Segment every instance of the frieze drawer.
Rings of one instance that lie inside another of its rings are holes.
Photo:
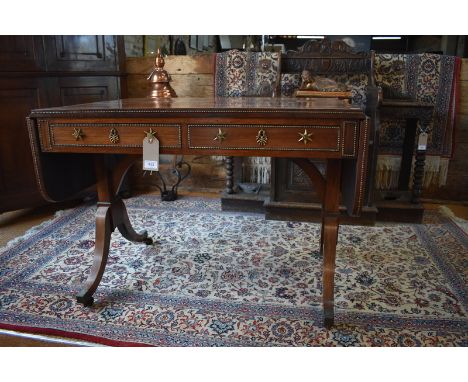
[[[339,152],[341,145],[340,126],[289,125],[234,125],[212,124],[208,125],[204,124],[188,124],[188,143],[190,149],[206,149],[229,150],[245,149],[258,150],[302,151],[322,151]]]
[[[126,147],[130,148],[137,147],[142,147],[143,140],[148,133],[159,139],[161,148],[182,148],[181,135],[181,126],[177,124],[135,123],[64,123],[46,120],[39,121],[39,129],[41,136],[41,144],[44,151],[53,151],[53,147]]]

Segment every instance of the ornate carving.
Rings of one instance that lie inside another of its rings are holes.
[[[316,74],[363,73],[369,72],[371,68],[371,52],[353,52],[352,48],[343,41],[332,41],[324,39],[320,41],[312,40],[308,41],[296,51],[288,51],[282,58],[282,71],[286,73],[299,73],[304,70],[308,70]]]
[[[309,70],[303,70],[301,74],[301,83],[300,90],[309,90],[329,92],[343,92],[349,90],[346,85],[338,83],[332,79],[320,76],[313,76]]]

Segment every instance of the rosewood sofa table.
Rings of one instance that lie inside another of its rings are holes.
[[[138,233],[132,228],[125,206],[118,194],[122,179],[131,165],[142,157],[142,142],[150,131],[160,140],[160,154],[287,157],[293,159],[310,178],[323,201],[320,249],[323,256],[323,297],[324,325],[329,328],[334,324],[334,280],[336,247],[338,235],[340,195],[349,213],[355,215],[360,213],[366,180],[369,127],[368,119],[360,109],[337,99],[271,98],[231,98],[125,99],[54,108],[32,110],[28,124],[38,184],[44,197],[49,200],[55,200],[50,194],[50,176],[46,176],[47,164],[68,157],[93,159],[98,196],[96,219],[96,238],[93,264],[88,277],[77,297],[77,301],[87,306],[93,305],[93,294],[101,281],[108,257],[111,234],[116,227],[126,239],[136,242],[152,243],[146,232]],[[326,158],[326,176],[322,175],[307,158]],[[56,178],[67,174],[66,167],[63,174],[53,174]],[[92,172],[92,168],[81,168],[83,172]]]

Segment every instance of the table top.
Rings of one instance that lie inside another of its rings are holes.
[[[226,112],[230,113],[241,112],[291,112],[334,113],[352,114],[357,117],[364,115],[359,107],[347,104],[343,100],[335,99],[313,99],[286,97],[211,97],[207,98],[185,97],[155,99],[151,98],[129,99],[122,99],[43,109],[34,109],[30,115],[34,117],[57,114],[88,114],[141,113],[182,112]]]

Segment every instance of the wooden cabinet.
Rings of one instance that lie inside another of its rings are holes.
[[[119,69],[119,61],[117,51],[117,39],[113,36],[45,36],[44,39],[46,54],[46,63],[49,71],[114,71]]]
[[[45,69],[43,42],[41,36],[0,36],[0,71],[41,71]]]
[[[123,38],[115,36],[0,36],[0,212],[37,206],[45,203],[37,187],[26,123],[26,118],[32,109],[46,107],[61,106],[122,98],[126,93],[126,84],[123,78],[124,61]]]
[[[0,199],[0,211],[21,207],[24,201],[26,205],[34,205],[42,203],[42,199],[37,191],[34,171],[32,164],[32,156],[29,143],[25,118],[32,109],[45,106],[47,97],[45,78],[0,78]]]

